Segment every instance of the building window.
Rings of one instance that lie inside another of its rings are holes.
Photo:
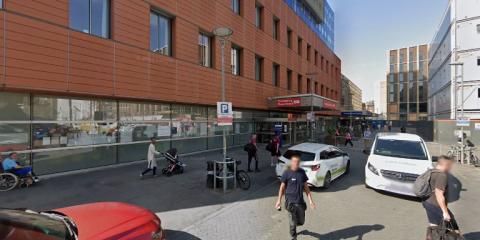
[[[263,58],[259,56],[255,56],[255,79],[258,81],[262,82],[263,80]]]
[[[287,28],[287,44],[288,48],[290,48],[291,50],[292,46],[292,30],[289,28]]]
[[[273,62],[272,71],[272,83],[273,85],[278,87],[280,85],[279,76],[279,72],[280,66],[278,64],[274,63]]]
[[[255,7],[255,26],[260,29],[263,29],[263,7],[257,3]]]
[[[314,65],[317,66],[318,66],[318,52],[316,49],[314,52]]]
[[[240,1],[242,0],[231,0],[231,7],[232,11],[239,15],[240,15]]]
[[[206,67],[210,67],[212,66],[211,55],[211,37],[205,34],[200,32],[199,35],[199,40],[198,44],[199,48],[199,64],[202,66]]]
[[[312,93],[312,88],[311,79],[309,78],[307,78],[307,93]]]
[[[242,49],[239,47],[232,45],[231,52],[231,64],[232,74],[235,75],[241,75],[241,61]]]
[[[292,90],[292,71],[288,69],[287,70],[287,88],[288,90]]]
[[[307,60],[310,61],[311,59],[311,45],[309,44],[307,44]]]
[[[324,66],[325,62],[323,61],[325,61],[324,56],[321,56],[321,70],[323,71],[324,70]]]
[[[69,24],[71,28],[79,31],[100,37],[109,38],[110,32],[110,0],[69,0]]]
[[[302,45],[303,41],[302,38],[299,37],[297,41],[298,42],[297,47],[297,51],[299,55],[302,55]]]
[[[273,18],[273,23],[272,34],[274,39],[279,40],[280,40],[280,21],[275,15]]]
[[[477,60],[477,66],[480,66],[480,57],[478,57]]]
[[[318,95],[318,82],[315,82],[315,86],[314,93]]]
[[[479,33],[480,35],[480,24],[477,24],[476,27],[478,35]]]
[[[303,89],[302,82],[302,75],[299,74],[297,80],[297,89],[298,93],[302,93],[302,87]]]
[[[329,62],[330,61],[326,60],[326,65],[325,70],[326,68],[326,73],[329,73]]]
[[[155,12],[150,12],[150,50],[164,55],[171,56],[171,19],[165,16]]]

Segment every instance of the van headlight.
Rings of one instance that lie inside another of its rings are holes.
[[[372,164],[368,163],[367,166],[370,171],[376,175],[379,175],[378,171]]]

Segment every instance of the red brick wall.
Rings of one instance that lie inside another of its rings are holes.
[[[242,65],[242,76],[233,76],[227,73],[227,98],[237,107],[267,109],[266,98],[279,95],[296,94],[298,73],[303,76],[303,92],[307,92],[307,72],[318,72],[317,85],[334,90],[324,95],[338,101],[340,97],[340,83],[341,61],[281,0],[258,0],[264,7],[264,30],[257,29],[254,25],[255,11],[255,0],[241,0],[241,17],[230,11],[230,0],[146,0],[142,1],[120,0],[111,1],[111,39],[104,39],[68,29],[68,0],[4,0],[4,9],[0,11],[0,90],[44,92],[66,95],[74,94],[112,98],[148,99],[213,105],[220,97],[220,44],[215,40],[213,68],[202,67],[197,64],[198,52],[198,30],[211,31],[214,27],[224,25],[230,27],[235,31],[231,41],[243,48]],[[173,57],[163,56],[149,51],[149,13],[151,8],[161,10],[175,16],[173,25]],[[254,81],[254,54],[264,57],[264,82]],[[272,62],[280,64],[280,87],[272,86]],[[280,41],[272,39],[273,15],[280,19]],[[293,30],[292,49],[287,48],[287,26]],[[320,68],[322,55],[331,65],[328,73]],[[287,68],[292,70],[292,91],[287,90]],[[297,35],[303,39],[302,56],[297,53]],[[226,46],[227,70],[230,62],[230,47]],[[307,61],[307,44],[311,45],[311,60]],[[318,66],[314,66],[315,49],[318,53]]]

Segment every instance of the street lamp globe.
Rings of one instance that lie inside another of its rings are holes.
[[[218,27],[213,30],[213,34],[218,37],[222,38],[226,38],[230,37],[233,33],[233,30],[227,27]]]

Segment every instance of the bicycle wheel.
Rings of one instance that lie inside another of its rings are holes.
[[[8,173],[3,173],[5,174],[0,174],[0,191],[7,191],[11,190],[17,186],[19,180],[18,179],[14,174]]]
[[[250,178],[248,174],[244,171],[243,170],[239,170],[238,172],[237,170],[237,182],[239,187],[244,190],[248,190],[250,187]]]

